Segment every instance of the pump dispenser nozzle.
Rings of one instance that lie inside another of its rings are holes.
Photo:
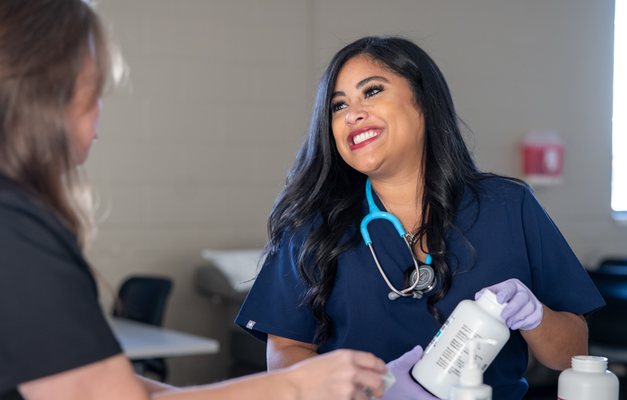
[[[475,360],[476,353],[480,344],[497,345],[497,341],[492,339],[468,339],[465,345],[469,353],[468,360],[461,371],[460,383],[451,387],[450,400],[491,400],[492,390],[490,386],[483,384],[483,371],[480,370]]]

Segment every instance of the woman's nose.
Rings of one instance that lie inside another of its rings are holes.
[[[367,119],[368,118],[368,114],[365,110],[361,109],[357,110],[349,110],[346,114],[345,120],[346,124],[350,125],[354,125]]]

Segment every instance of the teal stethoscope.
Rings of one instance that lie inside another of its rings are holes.
[[[402,296],[407,297],[411,296],[418,299],[422,298],[425,293],[431,291],[436,285],[437,281],[433,269],[430,265],[432,261],[431,255],[427,255],[424,264],[420,263],[416,257],[401,223],[397,217],[390,213],[380,211],[373,199],[372,192],[371,183],[368,177],[366,184],[366,195],[369,208],[369,212],[362,221],[360,228],[363,239],[370,250],[380,273],[389,287],[392,291],[388,295],[389,300],[394,300]],[[397,290],[391,283],[384,272],[376,256],[367,227],[370,222],[375,219],[384,219],[390,221],[394,226],[399,234],[403,239],[411,253],[415,269],[412,271],[405,288],[401,290]]]

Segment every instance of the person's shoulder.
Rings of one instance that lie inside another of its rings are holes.
[[[0,176],[0,218],[4,223],[0,225],[6,226],[17,220],[26,216],[33,216],[38,214],[38,208],[35,200],[15,184]]]
[[[479,182],[478,187],[478,192],[482,200],[489,201],[504,202],[521,201],[528,195],[532,194],[531,189],[524,181],[518,179],[498,176],[489,176]]]
[[[28,220],[44,222],[51,214],[37,199],[26,192],[17,185],[0,175],[0,218],[3,222],[2,226],[8,226],[21,221],[22,222]]]
[[[35,246],[45,248],[50,251],[57,252],[61,246],[64,254],[68,246],[72,248],[72,252],[76,252],[76,238],[44,204],[12,182],[0,176],[0,225],[0,233],[5,239],[3,243],[9,243],[13,240],[25,240]]]
[[[293,244],[295,243],[302,244],[315,230],[321,226],[323,222],[322,217],[319,212],[310,219],[299,224],[288,227],[284,232],[283,239],[288,241]]]

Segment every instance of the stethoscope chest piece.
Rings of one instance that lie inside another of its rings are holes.
[[[437,282],[433,268],[430,265],[424,264],[419,267],[418,273],[413,266],[409,268],[407,272],[411,271],[406,287],[415,287],[412,291],[412,297],[417,299],[421,299],[425,293],[430,291],[436,286]],[[418,284],[415,283],[418,278]]]

